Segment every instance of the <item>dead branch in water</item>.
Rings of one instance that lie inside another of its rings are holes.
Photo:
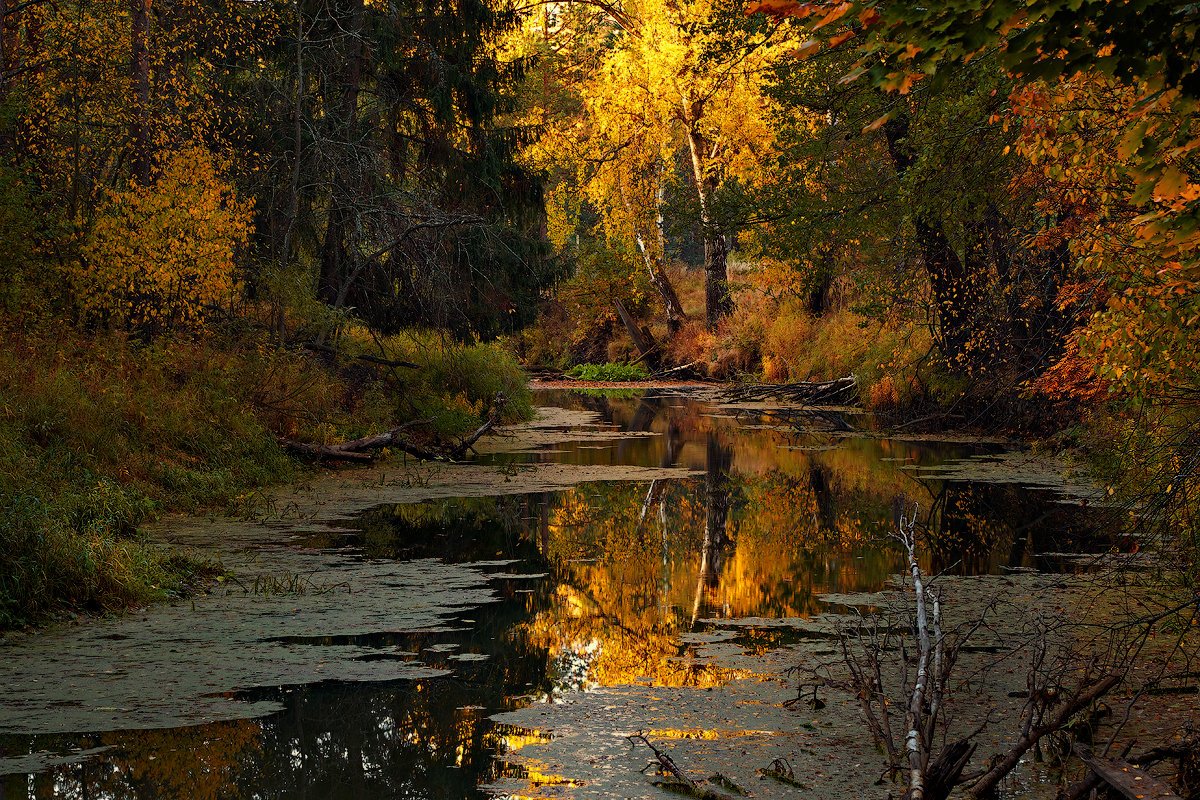
[[[735,796],[711,787],[706,780],[693,780],[674,760],[671,756],[657,748],[644,734],[640,733],[626,738],[632,743],[640,742],[650,749],[656,759],[650,766],[656,765],[662,774],[669,775],[669,779],[654,782],[656,786],[676,791],[705,800],[733,800]],[[712,779],[720,779],[723,777],[718,775]]]
[[[487,420],[469,436],[454,447],[450,454],[452,460],[459,460],[469,452],[478,440],[492,429],[500,421],[507,399],[502,393],[497,393]]]
[[[407,423],[387,431],[332,445],[316,444],[281,438],[280,443],[285,449],[298,454],[322,460],[339,461],[372,462],[378,457],[378,452],[386,448],[398,450],[422,460],[439,461],[454,461],[462,459],[480,439],[498,424],[507,400],[503,394],[497,394],[487,420],[469,436],[454,444],[442,444],[431,447],[421,446],[409,440],[406,435],[408,430],[417,425],[426,424],[434,420],[424,420]]]
[[[913,614],[907,626],[894,626],[887,618],[859,619],[857,625],[847,626],[840,631],[842,662],[849,674],[849,679],[819,675],[820,683],[855,694],[874,742],[886,753],[889,770],[894,777],[903,769],[906,775],[906,800],[945,800],[956,786],[965,785],[969,798],[990,797],[1002,780],[1014,770],[1022,758],[1044,738],[1059,731],[1120,682],[1120,676],[1099,668],[1094,662],[1065,658],[1051,677],[1045,674],[1048,630],[1038,627],[1033,656],[1027,672],[1027,700],[1021,712],[1019,734],[1006,750],[993,756],[983,770],[965,779],[963,774],[977,747],[974,740],[991,721],[990,716],[973,732],[942,747],[935,759],[933,751],[939,733],[946,735],[945,703],[953,671],[965,644],[984,624],[984,617],[995,607],[991,604],[980,618],[947,632],[943,624],[944,599],[931,586],[919,564],[915,508],[911,516],[901,513],[896,538],[905,550]],[[897,682],[904,697],[903,704],[891,700],[885,682],[893,667],[900,669]],[[903,732],[897,737],[893,731],[893,708],[903,707]],[[910,655],[905,645],[904,627],[915,644],[916,652]],[[1070,674],[1075,676],[1070,691],[1063,688]],[[899,649],[894,662],[884,659]],[[910,663],[916,671],[910,676]]]
[[[734,387],[724,392],[724,401],[729,402],[752,402],[770,400],[783,400],[812,405],[850,405],[858,402],[858,389],[856,377],[852,375],[825,382],[801,382],[785,384],[756,384]]]

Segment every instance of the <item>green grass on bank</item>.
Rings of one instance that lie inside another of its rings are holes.
[[[611,363],[597,364],[587,363],[576,365],[567,370],[565,374],[570,377],[582,380],[592,381],[625,382],[644,380],[649,379],[649,372],[642,364],[631,364]]]
[[[146,541],[137,528],[161,513],[225,507],[252,488],[294,479],[303,467],[281,451],[277,437],[332,442],[416,419],[431,420],[422,428],[430,435],[455,436],[476,427],[498,391],[508,396],[507,416],[520,419],[532,413],[524,375],[511,357],[492,346],[453,344],[430,332],[381,340],[348,334],[337,343],[342,352],[415,362],[419,367],[391,369],[353,358],[320,359],[302,350],[278,348],[264,339],[215,336],[170,338],[146,346],[114,334],[86,336],[69,329],[0,334],[0,611],[0,630],[42,620],[61,611],[108,612],[183,591],[204,566]]]

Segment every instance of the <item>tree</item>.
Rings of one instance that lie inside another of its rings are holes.
[[[133,184],[125,191],[112,191],[100,208],[83,248],[79,265],[71,274],[75,297],[86,319],[117,322],[143,332],[177,328],[203,318],[211,308],[230,305],[238,296],[239,282],[236,260],[248,239],[251,217],[250,203],[238,199],[232,187],[222,177],[209,151],[195,144],[161,158],[153,185]]]
[[[683,311],[661,267],[664,255],[663,212],[665,188],[682,156],[687,164],[705,249],[706,321],[710,329],[733,308],[728,285],[728,238],[736,233],[719,214],[719,196],[729,180],[753,181],[771,151],[773,136],[767,124],[768,101],[759,90],[761,75],[777,54],[768,31],[745,31],[733,42],[713,26],[717,10],[706,0],[684,3],[645,0],[616,8],[607,4],[583,5],[529,19],[541,37],[540,52],[549,57],[540,69],[564,72],[583,102],[563,103],[558,93],[543,92],[546,101],[532,111],[548,128],[531,159],[570,183],[600,212],[607,236],[634,243],[663,299],[670,329],[678,327]],[[563,70],[559,64],[574,59],[576,64]]]
[[[478,0],[449,7],[414,2],[387,7],[355,1],[298,0],[291,4],[286,32],[272,45],[272,69],[257,77],[252,89],[266,110],[257,146],[284,168],[262,174],[254,191],[265,200],[258,244],[273,263],[306,273],[315,272],[318,297],[337,310],[351,309],[375,327],[388,330],[419,323],[447,326],[463,337],[509,330],[531,319],[539,289],[554,276],[541,247],[541,188],[537,177],[521,169],[513,159],[525,133],[502,122],[521,65],[503,66],[486,51],[492,39],[512,24],[512,15]]]
[[[1073,320],[1090,304],[1103,303],[1080,332],[1083,347],[1069,348],[1070,359],[1089,352],[1101,376],[1121,382],[1136,393],[1193,387],[1191,329],[1198,315],[1194,300],[1200,289],[1200,177],[1194,156],[1200,145],[1196,122],[1200,90],[1200,13],[1194,7],[1153,0],[1136,3],[1042,1],[1019,6],[997,0],[980,3],[956,0],[935,5],[909,3],[815,3],[769,0],[749,6],[749,10],[802,19],[810,29],[829,31],[825,44],[853,48],[856,60],[847,70],[844,81],[868,74],[875,85],[905,96],[918,84],[940,87],[964,64],[992,55],[1013,81],[1008,107],[995,110],[994,123],[1010,112],[1023,123],[1018,150],[1048,192],[1036,205],[1050,216],[1044,230],[1031,232],[1033,245],[1053,244],[1054,264],[1068,263],[1090,275],[1091,284],[1059,280],[1053,284],[1061,310],[1074,306]],[[868,127],[895,125],[905,105],[898,101]]]

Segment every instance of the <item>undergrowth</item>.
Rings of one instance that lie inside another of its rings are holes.
[[[321,359],[300,349],[279,347],[262,336],[235,335],[178,336],[144,344],[117,334],[82,334],[70,328],[0,332],[0,567],[0,631],[69,611],[106,612],[183,592],[212,568],[148,541],[138,527],[165,512],[227,507],[254,488],[294,479],[303,467],[282,451],[278,437],[323,441],[360,435],[411,420],[424,420],[432,434],[457,436],[477,426],[499,392],[506,394],[506,416],[526,419],[532,412],[523,374],[512,358],[491,345],[457,345],[429,332],[375,340],[360,332],[344,334],[336,343],[341,356]],[[417,368],[390,368],[352,358],[368,351],[384,359],[414,362]]]

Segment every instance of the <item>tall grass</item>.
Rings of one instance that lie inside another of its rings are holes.
[[[418,362],[419,368],[381,377],[342,361],[331,367],[302,352],[278,348],[261,339],[214,337],[167,339],[145,346],[115,334],[83,335],[69,329],[34,333],[0,332],[0,533],[0,630],[42,618],[61,610],[108,611],[186,590],[200,566],[143,539],[137,527],[160,513],[225,506],[251,488],[294,478],[301,467],[281,450],[277,437],[328,439],[359,434],[416,418],[432,418],[439,433],[459,433],[474,427],[499,391],[508,396],[507,415],[517,418],[530,415],[530,399],[523,375],[511,357],[488,345],[459,346],[427,333],[384,341],[388,357]]]

